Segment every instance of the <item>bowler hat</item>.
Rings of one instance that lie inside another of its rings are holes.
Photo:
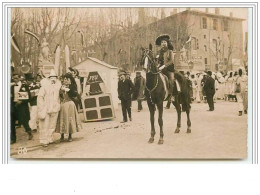
[[[209,71],[206,73],[210,76],[213,74],[211,73],[213,72]]]
[[[157,46],[160,46],[161,45],[161,41],[164,40],[169,41],[170,40],[170,36],[166,34],[162,34],[164,35],[161,35],[157,37],[155,42]]]

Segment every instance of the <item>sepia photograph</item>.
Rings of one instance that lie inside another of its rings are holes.
[[[9,7],[9,25],[10,79],[10,132],[10,158],[15,160],[28,159],[71,159],[166,160],[244,160],[248,158],[248,109],[250,102],[248,98],[248,69],[248,22],[249,8],[233,7],[148,7]]]

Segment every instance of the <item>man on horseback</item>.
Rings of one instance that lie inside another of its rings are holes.
[[[174,69],[174,60],[173,47],[171,43],[170,42],[170,36],[165,34],[163,35],[158,36],[155,42],[157,46],[161,46],[161,49],[159,50],[159,54],[157,57],[159,65],[159,71],[160,69],[162,73],[168,77],[170,85],[169,89],[169,93],[172,100],[173,100],[173,93],[174,93],[173,89],[175,82],[176,82],[177,92],[180,92],[180,87],[178,82],[179,81],[175,81],[174,74],[175,70]]]

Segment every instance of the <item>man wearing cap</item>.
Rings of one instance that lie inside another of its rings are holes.
[[[123,121],[121,122],[127,122],[127,114],[128,112],[129,120],[132,121],[131,108],[131,96],[134,91],[134,86],[131,80],[130,79],[126,79],[126,73],[127,72],[123,71],[119,74],[120,78],[120,79],[118,83],[118,97],[121,101],[122,112],[123,116]]]
[[[175,73],[174,67],[174,63],[173,65],[174,60],[173,47],[171,43],[170,42],[170,36],[166,34],[165,34],[157,37],[156,42],[155,42],[157,46],[161,46],[161,48],[159,52],[158,61],[159,65],[159,70],[161,70],[163,74],[164,74],[168,77],[170,84],[170,94],[173,95],[173,86],[175,81],[174,76],[174,71]],[[176,81],[177,91],[180,92],[180,87],[178,81]]]
[[[80,104],[81,104],[81,100],[80,102],[82,92],[80,80],[78,77],[79,75],[79,71],[76,69],[72,69],[74,68],[69,67],[69,71],[70,70],[73,77],[75,81],[77,89],[77,94],[78,92],[77,98],[76,96],[74,102],[75,104],[77,109],[78,109]]]
[[[48,146],[49,143],[53,143],[53,139],[52,135],[55,130],[59,111],[60,111],[60,103],[59,92],[61,87],[61,83],[57,78],[57,76],[54,70],[52,69],[49,76],[45,83],[40,89],[37,100],[38,114],[39,121],[40,143],[44,146]]]
[[[69,67],[69,71],[70,70],[72,75],[75,80],[77,87],[77,91],[79,95],[80,93],[80,96],[82,92],[81,88],[80,79],[78,78],[79,74],[79,71],[76,69],[72,69],[74,68]]]
[[[215,92],[215,81],[212,77],[212,73],[213,72],[209,71],[207,73],[206,81],[205,79],[204,89],[207,100],[208,106],[209,104],[209,110],[207,111],[214,111],[214,103],[213,99]]]
[[[144,98],[145,82],[145,78],[142,77],[141,72],[136,72],[136,76],[134,80],[134,84],[135,88],[134,97],[133,99],[136,99],[138,103],[138,112],[139,112],[143,109],[142,104],[142,102]]]

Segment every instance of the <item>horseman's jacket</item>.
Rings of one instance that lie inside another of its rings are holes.
[[[135,89],[133,84],[131,80],[129,79],[125,79],[125,81],[121,80],[118,83],[118,98],[121,100],[127,100],[131,99],[131,96]]]
[[[174,58],[173,51],[168,49],[169,48],[163,48],[160,50],[159,57],[159,61],[160,65],[165,65],[167,70],[171,72],[175,71],[174,70]]]

